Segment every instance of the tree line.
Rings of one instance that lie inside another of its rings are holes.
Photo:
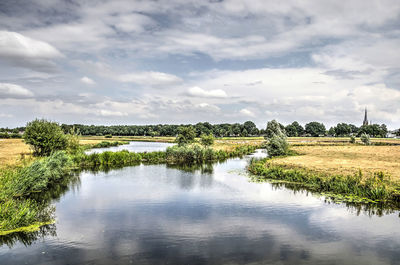
[[[268,132],[268,128],[262,129],[258,129],[253,121],[247,121],[242,124],[238,123],[228,124],[230,123],[212,124],[208,122],[200,122],[193,125],[192,124],[170,125],[166,124],[150,125],[111,125],[113,126],[73,124],[73,125],[62,124],[61,127],[64,133],[68,133],[73,129],[83,135],[96,136],[116,135],[123,136],[170,136],[174,137],[178,135],[181,127],[193,127],[196,137],[203,135],[207,135],[211,134],[216,137],[236,137],[259,136],[265,136]],[[360,136],[366,133],[372,137],[385,137],[388,131],[385,124],[374,124],[358,127],[352,124],[343,123],[339,123],[327,130],[324,124],[316,121],[307,123],[304,127],[296,121],[285,126],[279,123],[280,128],[287,136],[292,137],[313,136],[311,137],[328,136],[338,137],[345,136]],[[26,131],[24,126],[12,129],[6,128],[0,128],[0,138],[21,138],[22,132]],[[397,130],[397,133],[400,137],[400,130]]]

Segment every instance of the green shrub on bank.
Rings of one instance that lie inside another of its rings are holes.
[[[360,138],[362,142],[366,145],[371,145],[370,136],[368,134],[364,133],[363,133]]]
[[[56,122],[52,122],[42,119],[37,119],[32,121],[27,124],[26,129],[23,136],[25,142],[31,146],[33,150],[35,155],[40,156],[45,156],[49,155],[53,152],[59,150],[65,150],[67,147],[67,139],[65,135],[60,126]]]
[[[341,175],[335,175],[331,176],[310,172],[304,169],[294,169],[268,163],[266,159],[263,159],[258,161],[254,160],[250,164],[248,169],[252,174],[256,175],[258,179],[270,179],[281,180],[298,183],[305,186],[311,190],[319,192],[329,192],[339,194],[344,194],[355,195],[359,197],[365,197],[369,199],[378,201],[397,200],[397,193],[386,176],[382,173],[377,173],[373,176],[363,180],[362,177],[361,170],[358,174],[345,176]]]
[[[282,133],[280,134],[274,134],[268,141],[266,145],[266,147],[269,156],[280,156],[288,154],[289,150],[289,144],[288,144],[286,136]]]

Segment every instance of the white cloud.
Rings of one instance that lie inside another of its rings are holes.
[[[225,91],[221,89],[209,90],[205,90],[199,87],[195,86],[188,89],[188,95],[195,97],[210,98],[226,98],[227,96],[226,92]]]
[[[155,72],[151,71],[149,72],[138,72],[126,74],[114,75],[113,75],[109,77],[113,78],[118,81],[128,83],[133,83],[142,85],[155,86],[170,85],[177,84],[183,81],[182,80],[182,79],[174,75],[169,74],[160,72]]]
[[[113,116],[127,116],[128,114],[124,112],[116,111],[107,110],[101,109],[103,110],[99,110],[98,113],[101,116],[106,116],[104,117]]]
[[[29,90],[21,86],[15,84],[7,83],[0,83],[0,98],[28,98],[33,96],[34,94]]]
[[[201,103],[196,106],[201,110],[204,111],[219,112],[220,110],[221,109],[217,106],[212,104],[205,103]]]
[[[244,115],[245,116],[251,117],[255,117],[255,114],[251,111],[248,109],[244,108],[240,110],[240,114]]]
[[[86,76],[85,76],[81,78],[80,81],[85,84],[90,85],[95,85],[96,83],[95,81],[90,78]]]
[[[64,56],[59,51],[48,43],[30,38],[16,32],[0,31],[0,58],[12,65],[31,69],[39,71],[51,71],[56,65],[50,60]]]

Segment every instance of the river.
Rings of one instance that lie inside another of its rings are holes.
[[[400,219],[397,211],[379,216],[341,204],[327,203],[322,199],[303,191],[295,191],[268,183],[250,182],[245,170],[249,157],[237,158],[199,168],[177,168],[165,165],[141,165],[103,172],[83,172],[58,199],[54,200],[56,223],[45,227],[33,236],[21,235],[9,238],[0,248],[0,264],[290,264],[400,264]],[[255,156],[263,156],[262,152],[258,151]],[[141,143],[150,146],[154,143]]]

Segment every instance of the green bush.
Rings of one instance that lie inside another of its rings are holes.
[[[176,138],[175,142],[178,143],[179,146],[181,146],[192,143],[194,142],[196,134],[194,128],[191,126],[187,126],[189,127],[180,127],[179,129],[179,133]]]
[[[61,128],[56,122],[52,122],[42,119],[37,119],[33,121],[28,123],[23,137],[26,143],[30,145],[33,149],[35,155],[40,156],[46,156],[50,155],[54,151],[61,150],[65,150],[68,145],[68,140]]]
[[[288,143],[285,135],[281,133],[282,134],[276,134],[272,136],[273,137],[269,139],[266,145],[266,147],[269,156],[280,156],[288,154],[289,149],[289,145]]]
[[[215,139],[213,135],[211,134],[205,135],[207,134],[203,134],[202,136],[201,134],[201,138],[200,141],[203,146],[208,147],[206,146],[211,146],[214,142]]]
[[[369,134],[363,133],[360,138],[362,142],[366,145],[370,145],[371,144],[370,140],[370,136],[368,135]]]
[[[351,136],[350,139],[350,143],[354,143],[352,144],[356,143],[356,140],[355,136]]]
[[[110,134],[108,134],[104,136],[106,137],[104,138],[110,138],[114,137]]]

